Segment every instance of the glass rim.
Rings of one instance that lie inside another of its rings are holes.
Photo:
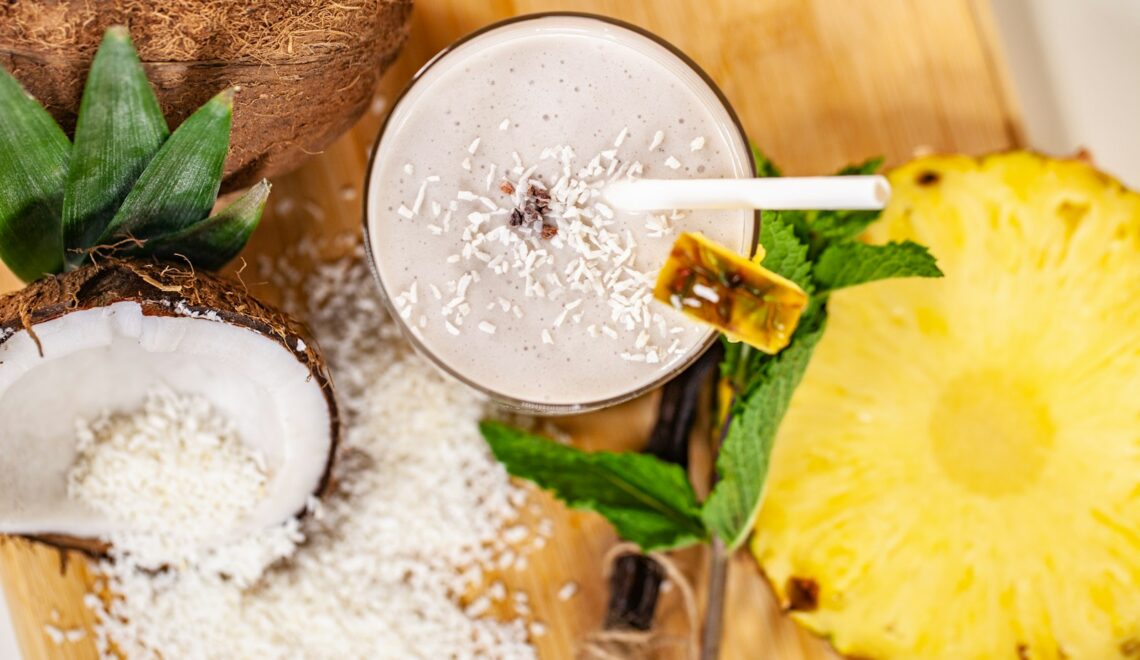
[[[560,415],[586,413],[610,407],[635,399],[664,385],[690,366],[718,340],[719,333],[710,328],[707,337],[690,353],[651,381],[630,391],[615,396],[578,403],[548,403],[518,399],[486,387],[459,373],[422,342],[410,329],[395,307],[386,288],[373,252],[369,227],[369,213],[373,174],[389,122],[409,93],[431,68],[459,47],[487,33],[513,24],[554,17],[582,18],[597,21],[628,30],[662,47],[695,73],[709,89],[727,114],[731,124],[747,147],[750,142],[737,113],[719,86],[699,64],[668,40],[644,28],[617,18],[587,12],[565,11],[551,11],[519,15],[491,23],[466,34],[444,47],[419,68],[395,98],[377,133],[369,158],[364,185],[362,216],[364,245],[367,262],[389,315],[398,325],[404,337],[418,353],[451,377],[482,394],[495,403],[515,411],[535,415]],[[760,231],[761,211],[755,210],[750,234],[747,240],[749,257],[755,252]],[[756,166],[753,158],[746,158],[746,169],[752,177],[756,177]]]

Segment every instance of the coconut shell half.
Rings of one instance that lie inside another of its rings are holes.
[[[243,440],[265,453],[271,476],[265,499],[231,536],[237,537],[302,513],[311,495],[323,493],[329,486],[330,470],[341,431],[333,388],[317,345],[297,321],[251,297],[241,285],[179,265],[139,260],[112,260],[36,282],[0,299],[0,477],[6,484],[0,495],[0,533],[22,534],[88,552],[99,547],[86,541],[114,533],[117,522],[101,519],[92,509],[67,498],[66,475],[75,457],[74,419],[89,419],[106,410],[134,409],[155,383],[204,397],[236,423]]]
[[[296,168],[306,155],[319,152],[353,124],[370,102],[380,78],[408,38],[412,0],[357,0],[349,3],[320,0],[259,0],[252,2],[205,0],[12,0],[0,3],[0,62],[51,112],[69,134],[73,131],[87,70],[108,25],[127,25],[172,130],[218,91],[237,84],[231,147],[225,168],[224,190],[233,190]]]

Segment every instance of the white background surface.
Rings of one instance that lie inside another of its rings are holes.
[[[1122,0],[991,0],[1014,90],[1030,146],[1050,154],[1069,155],[1081,147],[1090,149],[1097,165],[1119,177],[1134,188],[1140,188],[1140,74],[1135,70],[1140,61],[1140,2]],[[6,605],[0,592],[0,660],[18,660],[19,654]]]
[[[1140,3],[1133,0],[990,0],[998,27],[1004,59],[1007,63],[1030,146],[1053,155],[1071,155],[1081,146],[1089,149],[1097,167],[1117,176],[1132,188],[1140,188],[1140,49]]]

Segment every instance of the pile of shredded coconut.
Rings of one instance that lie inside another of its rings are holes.
[[[77,456],[68,477],[68,495],[132,529],[130,538],[121,541],[132,549],[136,561],[154,566],[189,559],[196,548],[242,520],[264,496],[267,478],[262,457],[242,443],[231,421],[215,412],[206,398],[176,393],[163,385],[149,392],[142,409],[131,413],[105,413],[93,421],[76,420]]]
[[[360,256],[323,267],[308,283],[305,314],[327,355],[347,421],[346,437],[334,474],[336,490],[299,524],[296,520],[233,545],[204,552],[193,561],[155,573],[134,559],[135,538],[113,538],[114,557],[99,566],[114,597],[109,606],[93,595],[87,599],[99,617],[98,642],[102,655],[112,658],[112,647],[130,658],[475,658],[532,658],[535,654],[527,636],[541,633],[541,623],[529,622],[526,593],[509,591],[498,580],[480,593],[485,570],[524,567],[526,551],[545,543],[550,524],[538,526],[540,537],[516,520],[526,498],[489,454],[476,426],[486,412],[483,401],[460,384],[447,380],[411,352],[383,311]],[[496,600],[516,615],[509,622],[480,617]]]

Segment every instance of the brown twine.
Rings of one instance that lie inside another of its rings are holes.
[[[666,554],[655,552],[644,553],[663,567],[667,579],[677,587],[688,620],[689,634],[686,638],[661,634],[652,630],[646,631],[620,629],[616,630],[599,630],[588,636],[581,649],[583,657],[595,660],[623,660],[633,657],[643,657],[655,649],[687,641],[688,655],[691,660],[696,660],[699,655],[700,632],[695,594],[692,585],[676,564]],[[617,558],[622,555],[632,553],[641,553],[640,547],[632,543],[622,542],[613,546],[603,558],[603,575],[607,580],[611,577]]]

